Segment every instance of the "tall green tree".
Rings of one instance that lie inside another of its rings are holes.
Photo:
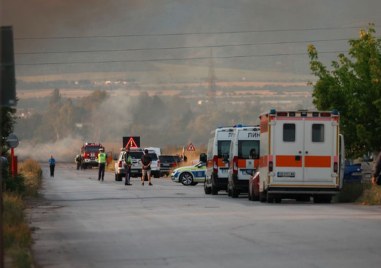
[[[314,86],[313,95],[313,103],[320,110],[326,110],[337,109],[341,115],[341,129],[345,136],[347,153],[348,157],[355,157],[367,152],[375,152],[380,151],[381,146],[381,40],[377,37],[373,24],[370,24],[368,29],[361,29],[359,38],[349,40],[349,50],[348,55],[339,54],[336,60],[331,63],[332,70],[329,70],[324,64],[319,61],[317,49],[312,45],[308,45],[308,52],[310,60],[310,68],[312,72],[317,78],[316,83],[310,83]]]

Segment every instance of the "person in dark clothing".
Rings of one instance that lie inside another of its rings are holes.
[[[125,177],[125,185],[131,185],[130,181],[131,167],[132,163],[132,159],[130,155],[130,147],[128,144],[126,147],[126,152],[124,157],[125,165],[126,176]]]
[[[104,181],[104,179],[105,169],[107,156],[103,148],[100,148],[99,150],[98,159],[99,169],[98,176],[98,180],[100,181]]]
[[[141,159],[142,165],[142,185],[144,185],[144,179],[146,176],[148,177],[149,185],[152,186],[151,179],[151,164],[152,160],[148,153],[148,149],[144,150],[144,154]]]
[[[77,154],[75,160],[77,165],[77,169],[78,171],[81,167],[82,170],[82,157],[79,153],[78,156]]]
[[[50,173],[50,177],[54,177],[55,165],[55,160],[52,154],[49,160]]]
[[[381,185],[381,178],[378,176],[380,176],[381,168],[381,152],[380,152],[377,157],[375,163],[374,170],[373,168],[372,180],[372,184],[377,185]]]

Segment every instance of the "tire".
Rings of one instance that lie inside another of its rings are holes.
[[[204,190],[205,194],[209,195],[209,193],[210,195],[212,191],[211,187],[207,187],[206,180],[204,183]]]
[[[181,173],[179,180],[180,178],[180,182],[184,185],[187,186],[192,185],[193,181],[193,178],[191,174],[187,172],[182,174]]]
[[[239,190],[237,190],[233,185],[231,192],[231,197],[234,198],[238,198],[240,193]]]
[[[122,181],[122,177],[121,174],[115,174],[115,180],[118,181]]]
[[[214,195],[218,195],[218,189],[212,182],[211,190],[211,194]]]
[[[251,191],[250,187],[249,186],[248,195],[248,200],[250,201],[254,201],[254,196]]]
[[[314,203],[331,203],[332,196],[328,195],[316,195],[318,196],[314,196]]]
[[[266,202],[267,200],[267,195],[265,191],[259,193],[259,198],[260,202]]]

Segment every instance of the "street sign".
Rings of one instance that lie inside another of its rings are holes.
[[[6,141],[9,147],[14,148],[15,148],[19,145],[19,141],[18,138],[15,134],[11,133],[7,138]]]
[[[187,147],[187,151],[195,151],[195,147],[191,142]]]

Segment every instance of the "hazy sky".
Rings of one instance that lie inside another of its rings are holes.
[[[309,43],[315,44],[320,52],[335,52],[321,54],[322,60],[333,60],[338,53],[348,51],[347,40],[358,36],[359,28],[366,27],[369,22],[375,23],[378,36],[381,23],[381,1],[376,0],[241,0],[71,0],[0,0],[1,16],[1,25],[13,25],[15,41],[16,74],[19,79],[32,75],[37,75],[48,79],[49,75],[59,74],[68,79],[107,78],[136,79],[143,82],[201,81],[207,76],[212,55],[217,77],[221,80],[233,80],[244,79],[260,81],[306,81],[310,76],[306,48]]]

